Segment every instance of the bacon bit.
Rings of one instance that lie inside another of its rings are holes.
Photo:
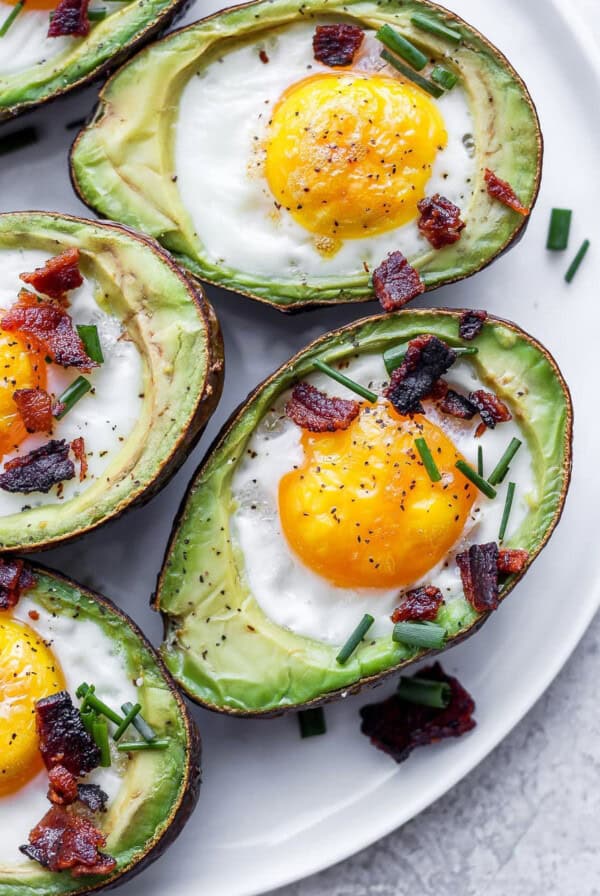
[[[469,420],[473,418],[477,412],[477,408],[469,399],[453,390],[449,388],[444,397],[438,404],[439,409],[444,413],[462,419]]]
[[[469,394],[469,401],[475,406],[481,417],[483,424],[487,427],[494,429],[497,423],[506,422],[512,420],[512,415],[505,403],[500,400],[497,396],[484,390],[477,390]]]
[[[405,621],[433,621],[436,617],[439,609],[443,602],[441,591],[435,586],[422,586],[405,593],[401,605],[395,609],[391,617],[393,623]]]
[[[502,180],[493,172],[486,167],[484,177],[488,194],[495,199],[522,215],[525,216],[529,215],[529,209],[523,205],[508,182]]]
[[[481,545],[471,545],[468,551],[458,554],[456,558],[460,572],[465,596],[477,612],[486,612],[494,610],[499,606],[498,572],[498,545],[492,542]]]
[[[485,424],[486,423],[481,422],[477,427],[475,431],[474,436],[475,438],[479,438],[483,435],[487,428]]]
[[[449,387],[446,381],[440,378],[437,382],[433,384],[430,394],[428,397],[434,400],[439,400],[445,397],[449,391]]]
[[[92,784],[78,784],[78,797],[79,801],[86,805],[92,812],[102,812],[106,811],[106,804],[108,800],[108,796],[98,785]]]
[[[88,371],[99,365],[89,357],[68,313],[59,305],[51,301],[43,300],[26,290],[21,290],[18,303],[12,306],[0,322],[0,326],[5,330],[22,332],[38,341],[54,362],[65,367],[73,366]]]
[[[375,294],[384,310],[388,312],[399,309],[425,290],[425,286],[418,273],[407,261],[403,254],[399,251],[394,251],[387,256],[373,272],[372,278]]]
[[[360,404],[355,401],[334,397],[330,397],[313,386],[305,382],[301,382],[294,387],[291,399],[287,402],[285,410],[288,417],[294,421],[297,425],[311,432],[330,432],[347,429],[360,412]]]
[[[47,795],[49,800],[56,805],[69,805],[75,802],[78,798],[78,789],[77,780],[75,776],[63,766],[59,764],[50,769],[48,774],[50,783],[50,787]]]
[[[461,314],[459,322],[459,336],[466,341],[471,341],[478,335],[482,328],[484,323],[488,316],[486,311],[482,310],[467,310]]]
[[[528,561],[529,557],[528,551],[520,549],[502,549],[499,551],[497,563],[498,572],[502,573],[511,574],[520,573],[523,569]]]
[[[261,49],[259,52],[259,57],[260,61],[264,64],[268,64],[270,60],[265,50]]]
[[[364,31],[358,26],[340,23],[334,24],[317,26],[313,38],[313,45],[314,59],[326,65],[332,67],[350,66],[364,39]]]
[[[70,444],[71,449],[80,464],[80,468],[79,481],[81,482],[85,479],[88,469],[88,464],[86,455],[84,437],[76,437]]]
[[[39,620],[40,616],[39,612],[35,610],[29,610],[28,613],[29,618],[35,621]]]
[[[10,559],[5,560],[0,558],[0,610],[7,610],[16,606],[21,596],[36,585],[36,578],[22,560]]]
[[[436,192],[431,198],[424,198],[416,204],[421,213],[417,227],[435,249],[440,249],[447,245],[452,244],[460,239],[461,232],[466,226],[460,217],[460,209],[450,201]]]
[[[20,279],[32,287],[38,292],[53,299],[65,302],[67,298],[66,293],[82,285],[83,278],[79,270],[79,260],[80,254],[78,248],[71,248],[48,260],[43,267],[37,269],[33,272],[20,274]]]
[[[4,466],[5,472],[0,475],[0,489],[13,493],[48,492],[55,484],[72,479],[75,475],[75,467],[69,456],[69,447],[65,440],[52,440],[39,448],[32,450],[27,454],[8,461]]]
[[[53,872],[70,870],[74,878],[89,875],[105,875],[110,873],[116,868],[116,860],[98,850],[106,845],[106,836],[87,819],[59,806],[54,806],[45,815],[29,835],[29,843],[20,847],[22,853]]]
[[[43,432],[51,434],[53,425],[52,402],[50,395],[43,388],[17,389],[13,394],[13,398],[28,433]]]
[[[425,334],[410,341],[404,361],[392,374],[390,382],[385,393],[399,414],[423,413],[421,400],[429,397],[437,386],[438,380],[456,360],[456,353],[445,343],[434,336]]]
[[[362,722],[361,731],[370,738],[372,744],[389,755],[398,763],[405,761],[415,747],[428,745],[450,737],[458,737],[475,727],[477,722],[471,717],[476,707],[473,699],[456,678],[446,674],[438,662],[431,666],[419,671],[415,677],[448,684],[450,688],[450,702],[446,708],[435,708],[410,703],[395,695],[381,702],[362,707],[360,711]]]
[[[36,716],[36,728],[40,742],[40,751],[48,771],[60,764],[76,777],[84,776],[98,766],[100,759],[100,751],[83,724],[79,711],[75,708],[68,691],[62,691],[37,701],[35,706]]]

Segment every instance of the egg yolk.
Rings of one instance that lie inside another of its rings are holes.
[[[0,622],[0,796],[15,792],[25,785],[42,767],[42,763],[35,721],[35,703],[39,700],[65,689],[65,681],[59,664],[48,646],[28,625],[14,619],[1,617]]]
[[[0,330],[0,457],[18,447],[28,434],[13,398],[14,391],[21,389],[46,388],[46,367],[44,353],[39,350],[23,336],[17,333]]]
[[[27,0],[24,12],[32,10],[54,10],[58,4],[58,0]],[[15,5],[19,0],[7,0],[8,5]]]
[[[304,454],[303,464],[285,475],[279,485],[279,513],[284,534],[290,546],[305,565],[337,586],[346,587],[401,587],[412,583],[441,561],[460,536],[475,499],[476,488],[454,467],[461,456],[448,436],[421,414],[412,418],[400,416],[387,401],[376,406],[362,406],[360,413],[347,430],[320,434],[304,431],[301,438]],[[431,482],[415,446],[418,436],[425,439],[443,479]]]
[[[443,119],[435,103],[418,87],[385,75],[361,75],[347,72],[342,74],[317,74],[292,85],[281,97],[275,108],[270,122],[266,150],[266,177],[275,199],[308,231],[329,238],[359,238],[393,229],[415,218],[438,151],[445,147],[448,140]]]

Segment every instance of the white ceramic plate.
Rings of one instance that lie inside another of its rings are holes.
[[[370,746],[359,730],[358,707],[376,696],[367,694],[327,708],[328,735],[302,742],[294,715],[270,721],[241,721],[197,711],[204,742],[204,784],[199,807],[179,840],[164,858],[121,890],[124,896],[156,896],[175,892],[180,896],[250,896],[284,884],[337,862],[403,824],[449,789],[496,746],[547,687],[579,640],[599,603],[599,557],[595,534],[600,504],[598,366],[600,327],[600,253],[596,242],[571,286],[566,286],[561,276],[584,236],[597,241],[598,161],[600,150],[600,79],[587,37],[548,0],[453,0],[451,7],[491,38],[509,57],[525,79],[538,105],[547,148],[541,194],[526,235],[517,248],[468,282],[440,289],[416,304],[483,307],[514,320],[543,341],[555,355],[571,387],[576,411],[574,476],[563,519],[550,544],[519,587],[479,635],[445,655],[444,664],[476,697],[478,728],[463,739],[420,750],[401,766]],[[375,306],[350,307],[289,318],[237,296],[210,290],[224,329],[227,361],[226,388],[218,410],[198,450],[167,489],[147,507],[71,546],[46,553],[42,560],[103,591],[121,605],[159,642],[161,625],[147,607],[173,517],[186,484],[217,429],[249,389],[306,342],[329,329],[375,310]],[[32,122],[43,130],[42,142],[20,153],[3,157],[0,167],[0,209],[5,210],[39,208],[85,214],[70,188],[66,165],[67,148],[73,134],[64,125],[88,112],[95,98],[93,89],[4,128],[5,132]],[[568,252],[548,254],[544,247],[550,207],[575,209]],[[211,0],[196,0],[185,22],[217,9]]]

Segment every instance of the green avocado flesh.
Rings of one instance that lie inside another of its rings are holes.
[[[26,595],[42,611],[92,624],[113,643],[129,680],[139,682],[136,700],[142,705],[141,713],[160,738],[169,739],[169,748],[128,754],[121,785],[106,812],[93,815],[93,823],[105,834],[107,841],[104,851],[116,859],[117,867],[110,875],[75,878],[68,872],[52,872],[16,853],[14,865],[0,864],[0,892],[5,896],[59,896],[63,894],[81,893],[108,885],[140,868],[135,867],[158,857],[180,830],[196,802],[199,785],[199,741],[197,732],[175,687],[154,651],[131,620],[109,602],[71,581],[39,567],[32,567],[38,582]],[[42,819],[31,818],[31,829]],[[74,704],[78,705],[78,699],[71,693]],[[124,740],[136,738],[127,733]],[[37,623],[28,622],[34,629]]]
[[[300,268],[284,276],[274,270],[270,276],[235,268],[235,262],[213,257],[195,231],[190,205],[201,206],[202,195],[190,197],[181,194],[176,171],[176,139],[182,93],[191,80],[231,51],[249,44],[256,45],[256,71],[239,73],[260,84],[259,50],[274,32],[300,22],[321,24],[342,19],[374,31],[388,22],[432,58],[457,74],[473,118],[474,171],[471,196],[462,211],[467,226],[456,243],[434,251],[425,240],[418,241],[419,249],[405,253],[429,289],[477,272],[511,244],[528,220],[487,195],[483,174],[487,166],[511,185],[525,205],[531,208],[537,195],[541,168],[542,142],[537,115],[525,86],[506,59],[485,38],[457,17],[424,0],[392,0],[385,4],[353,0],[309,0],[300,7],[288,0],[270,0],[228,10],[172,34],[139,54],[112,77],[101,93],[100,102],[92,122],[80,133],[72,151],[72,178],[82,200],[104,216],[124,222],[156,237],[197,277],[290,310],[304,305],[359,301],[372,297],[372,284],[360,258],[348,263],[352,269],[338,273],[306,274]],[[415,27],[410,20],[418,12],[460,31],[463,41],[457,46]],[[210,224],[211,208],[207,205],[203,213]]]
[[[155,606],[164,616],[165,634],[162,651],[167,666],[192,699],[212,709],[239,714],[268,714],[338,696],[340,692],[371,682],[424,656],[426,652],[394,642],[390,636],[365,641],[344,666],[336,662],[338,647],[299,635],[274,623],[261,609],[245,581],[243,556],[231,536],[232,478],[253,431],[280,394],[313,371],[316,358],[333,364],[363,353],[381,353],[420,334],[432,334],[454,346],[461,344],[458,334],[459,312],[423,310],[365,319],[319,339],[285,365],[255,391],[227,425],[194,478],[184,500],[159,580]],[[473,343],[479,353],[468,357],[479,379],[508,404],[527,441],[539,499],[504,546],[528,550],[530,563],[544,545],[560,516],[570,475],[572,414],[569,392],[554,361],[539,344],[512,324],[490,317]],[[475,630],[488,614],[478,614],[461,595],[440,609],[436,621],[448,630],[448,646]],[[501,584],[501,598],[510,591],[518,577],[512,576]]]
[[[0,60],[0,121],[17,115],[86,83],[103,72],[109,66],[123,61],[127,54],[167,24],[170,19],[181,5],[182,0],[131,0],[110,10],[105,19],[91,23],[91,31],[86,37],[74,39],[66,49],[41,63],[21,71],[3,75]]]
[[[120,514],[131,504],[148,499],[175,472],[195,443],[218,399],[221,387],[222,355],[220,337],[212,309],[171,260],[156,245],[120,227],[45,213],[27,212],[0,215],[0,279],[4,251],[36,249],[53,256],[71,247],[79,247],[81,275],[94,284],[94,297],[102,311],[120,320],[125,338],[136,344],[142,363],[142,388],[139,414],[131,430],[109,460],[104,472],[86,482],[66,501],[39,502],[41,492],[23,496],[23,508],[0,517],[0,550],[32,551],[78,535]],[[60,420],[54,426],[53,438],[62,439]],[[89,439],[85,444],[86,453],[95,451]],[[105,400],[121,401],[119,391]],[[102,365],[111,364],[109,354]],[[93,410],[93,396],[88,399]]]

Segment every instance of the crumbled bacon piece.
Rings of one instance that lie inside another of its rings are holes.
[[[17,389],[13,394],[13,398],[26,429],[29,433],[42,432],[51,433],[53,424],[52,403],[50,395],[43,388]]]
[[[41,345],[54,362],[65,367],[73,366],[85,370],[89,370],[99,365],[87,355],[83,343],[73,325],[71,318],[64,308],[55,302],[44,300],[26,290],[21,290],[18,302],[9,309],[0,322],[0,326],[5,330],[21,332],[34,339]]]
[[[64,302],[68,291],[75,289],[83,284],[83,278],[79,270],[79,249],[71,248],[49,259],[44,266],[29,273],[22,273],[19,278],[34,288],[37,292],[54,299]]]
[[[471,545],[468,550],[457,555],[456,560],[459,568],[465,596],[477,612],[488,612],[496,609],[499,603],[498,574],[498,545],[494,542],[481,545]]]
[[[75,802],[78,798],[78,789],[77,780],[75,776],[63,766],[59,764],[50,769],[48,774],[50,783],[50,787],[48,793],[48,799],[56,805],[69,805]]]
[[[392,622],[396,623],[404,621],[433,621],[436,617],[439,609],[443,602],[441,591],[435,586],[422,586],[404,593],[401,605],[395,609],[391,617]]]
[[[483,423],[489,428],[494,429],[497,423],[506,422],[512,420],[512,415],[505,403],[500,400],[497,396],[484,390],[477,390],[469,394],[469,401],[475,406],[481,417]]]
[[[264,64],[268,64],[270,60],[269,59],[268,55],[264,49],[259,50],[259,57],[260,61]]]
[[[447,245],[455,243],[460,238],[461,232],[466,226],[460,217],[460,209],[446,198],[437,193],[430,197],[426,197],[418,202],[417,207],[421,214],[418,222],[418,228],[434,248],[440,249]]]
[[[467,341],[471,341],[479,334],[488,315],[486,311],[482,310],[466,310],[461,314],[459,322],[459,334],[462,339]]]
[[[299,426],[312,432],[330,432],[347,429],[360,412],[360,404],[355,401],[334,397],[330,397],[313,386],[305,382],[301,382],[294,387],[291,398],[286,405],[286,414]]]
[[[331,67],[339,67],[351,65],[364,39],[364,31],[358,26],[340,23],[317,26],[313,38],[313,50],[315,60]]]
[[[29,836],[29,843],[20,847],[22,853],[53,872],[70,870],[74,878],[89,875],[105,875],[110,873],[116,868],[116,860],[98,850],[106,844],[106,836],[87,819],[59,806],[53,806],[31,832]]]
[[[523,205],[508,182],[502,180],[492,171],[486,167],[484,177],[488,194],[495,199],[522,215],[525,216],[529,215],[529,209]]]
[[[480,422],[476,428],[474,435],[475,438],[480,438],[486,430],[487,428],[485,424],[486,423]]]
[[[446,396],[449,390],[448,383],[444,379],[440,378],[437,382],[433,384],[431,391],[428,397],[434,400],[440,400]]]
[[[394,251],[387,256],[373,272],[372,278],[375,294],[384,310],[389,312],[399,309],[425,290],[425,286],[418,273],[408,262],[400,251]]]
[[[85,479],[88,469],[88,465],[84,439],[83,437],[78,437],[69,444],[73,452],[80,465],[79,481],[83,481]]]
[[[463,419],[469,420],[473,418],[477,412],[477,408],[469,399],[452,389],[448,389],[445,395],[438,404],[439,409],[444,413]]]
[[[98,766],[100,759],[100,751],[84,726],[79,712],[74,706],[68,691],[62,691],[37,701],[35,708],[36,714],[36,727],[40,742],[40,751],[46,766],[49,770],[60,764],[72,774],[78,777],[86,774]]]
[[[22,560],[14,559],[0,559],[0,610],[6,610],[16,606],[21,596],[36,585],[36,578]]]
[[[528,551],[520,549],[501,549],[498,555],[497,566],[499,573],[513,574],[521,572],[527,563],[529,556]]]
[[[106,811],[106,804],[108,800],[108,796],[98,785],[92,784],[78,784],[78,799],[94,813]]]
[[[4,465],[5,472],[0,475],[0,489],[13,493],[48,492],[55,484],[72,479],[75,475],[75,467],[69,456],[69,446],[65,440],[52,440],[39,448],[34,449],[25,455],[13,458]]]
[[[476,723],[472,716],[476,706],[473,699],[456,678],[446,674],[438,662],[431,666],[419,671],[415,677],[448,684],[450,688],[450,702],[445,708],[435,708],[407,702],[394,695],[383,701],[362,707],[360,711],[362,719],[361,731],[370,738],[374,746],[388,754],[398,763],[404,761],[415,747],[427,745],[451,737],[458,737],[474,728]]]
[[[393,373],[385,394],[398,412],[403,415],[423,412],[421,400],[431,396],[439,379],[456,360],[456,353],[445,343],[434,336],[425,334],[410,341],[403,363]]]

